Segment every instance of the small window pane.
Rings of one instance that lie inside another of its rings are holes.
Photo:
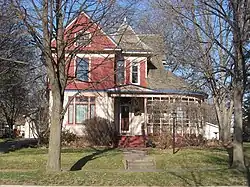
[[[90,97],[90,102],[95,102],[95,97]]]
[[[124,66],[124,60],[118,60],[117,63],[117,71],[116,69],[117,73],[116,71],[117,78],[116,76],[117,80],[118,85],[119,84],[123,84],[124,82],[124,78],[125,80],[124,75],[124,71],[125,73]]]
[[[139,78],[138,77],[139,74],[138,71],[139,70],[138,65],[137,63],[133,63],[132,68],[132,83],[138,83]]]
[[[69,105],[68,110],[68,123],[71,124],[73,123],[73,115],[74,109],[73,105]]]
[[[76,123],[78,123],[78,124],[83,122],[83,121],[87,119],[88,110],[88,106],[86,105],[76,105],[76,112],[75,110],[76,114]]]
[[[95,106],[96,105],[92,104],[90,106],[90,118],[93,118],[95,115]]]
[[[88,102],[88,97],[76,97],[76,102]]]

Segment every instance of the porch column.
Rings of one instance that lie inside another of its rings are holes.
[[[144,129],[145,135],[148,135],[147,128],[147,117],[148,119],[147,112],[147,98],[144,97]]]

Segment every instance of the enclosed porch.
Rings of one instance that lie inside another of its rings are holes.
[[[177,135],[182,136],[186,134],[193,134],[197,135],[203,133],[203,120],[201,116],[193,106],[199,107],[203,101],[197,97],[187,95],[183,96],[163,93],[154,93],[154,94],[147,90],[138,92],[138,90],[133,93],[113,93],[109,95],[114,98],[114,121],[120,136],[120,146],[129,147],[144,147],[148,136],[159,136],[165,133],[174,133]]]

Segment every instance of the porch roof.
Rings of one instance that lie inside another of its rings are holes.
[[[154,96],[181,95],[190,95],[200,97],[207,97],[207,95],[203,92],[197,92],[186,90],[165,89],[153,89],[137,85],[129,84],[127,85],[123,85],[108,89],[108,93],[115,97],[150,97]]]

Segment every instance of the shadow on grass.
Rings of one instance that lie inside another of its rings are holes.
[[[22,139],[20,140],[15,140],[5,141],[0,143],[0,153],[10,153],[8,152],[13,151],[24,148],[33,147],[37,146],[37,140],[35,139]]]
[[[78,171],[82,169],[88,162],[93,160],[99,157],[97,157],[97,156],[109,151],[113,150],[114,149],[116,148],[108,148],[101,150],[95,149],[97,148],[91,148],[95,150],[95,152],[82,158],[75,163],[70,169],[70,171]]]

